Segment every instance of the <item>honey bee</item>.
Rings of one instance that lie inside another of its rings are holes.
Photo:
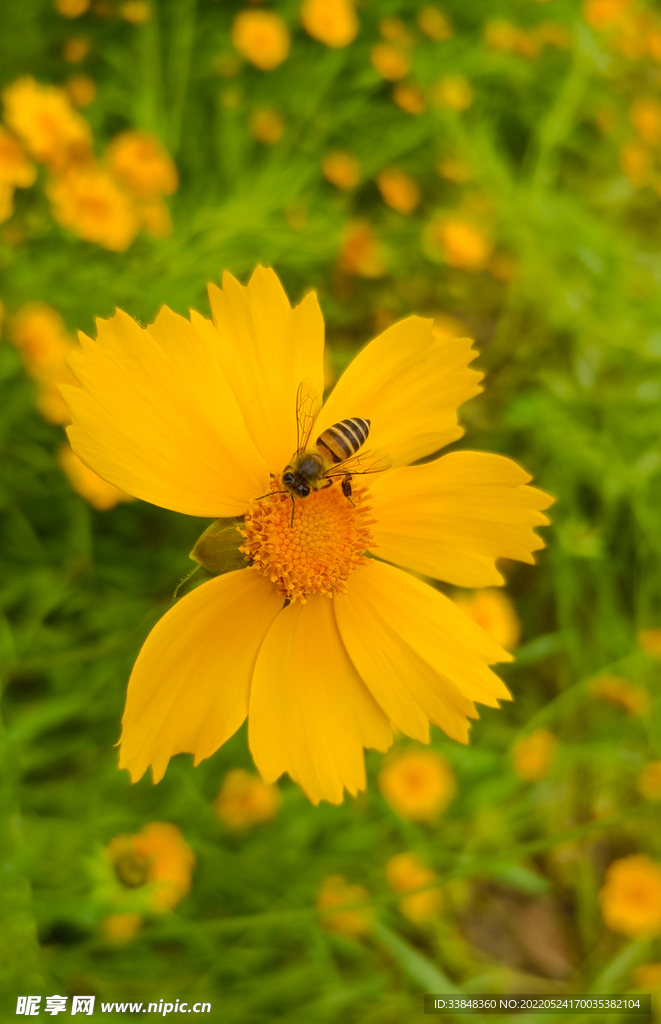
[[[292,529],[295,510],[295,499],[306,499],[312,492],[332,486],[336,479],[341,479],[342,494],[350,501],[352,493],[351,481],[353,476],[379,472],[390,468],[386,452],[370,451],[357,455],[368,438],[371,421],[360,417],[349,418],[332,425],[321,433],[313,446],[309,444],[311,433],[321,405],[320,397],[311,381],[307,378],[298,387],[296,405],[297,429],[297,448],[279,478],[284,490],[269,493],[289,493],[292,499]]]

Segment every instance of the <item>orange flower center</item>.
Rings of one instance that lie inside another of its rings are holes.
[[[252,560],[253,568],[278,586],[278,592],[292,602],[298,600],[304,603],[311,594],[320,593],[332,597],[335,592],[344,593],[346,580],[357,567],[367,564],[366,549],[374,545],[368,528],[375,520],[366,518],[370,508],[365,505],[366,488],[355,490],[350,501],[343,493],[338,483],[315,492],[305,499],[295,499],[286,494],[275,494],[255,502],[245,516],[245,543],[240,549]],[[280,491],[279,478],[275,477],[271,484],[271,491]]]

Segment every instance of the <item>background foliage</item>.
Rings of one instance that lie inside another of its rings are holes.
[[[635,966],[661,960],[656,938],[619,936],[602,921],[597,895],[609,862],[635,852],[661,860],[657,807],[636,786],[643,765],[661,758],[659,665],[637,642],[639,631],[661,627],[659,399],[661,395],[660,213],[653,132],[644,139],[630,115],[636,101],[660,96],[661,67],[653,51],[655,10],[605,0],[580,8],[573,0],[446,0],[450,38],[434,40],[419,28],[417,0],[366,0],[358,8],[361,32],[349,46],[330,48],[303,31],[296,0],[269,3],[290,27],[292,52],[275,70],[263,71],[236,55],[230,35],[239,0],[156,0],[144,22],[133,25],[114,4],[99,3],[72,20],[43,0],[5,3],[0,66],[3,87],[27,73],[43,83],[64,84],[73,71],[61,51],[72,34],[92,43],[82,69],[96,84],[96,97],[85,109],[99,155],[116,133],[134,127],[157,135],[177,164],[181,184],[170,205],[174,230],[166,239],[141,234],[125,252],[110,252],[55,223],[40,178],[16,195],[16,211],[0,229],[0,288],[8,323],[25,302],[46,301],[59,311],[71,333],[120,307],[146,324],[163,304],[209,312],[203,287],[226,267],[243,279],[257,262],[275,267],[294,301],[315,287],[328,324],[330,383],[362,344],[393,320],[413,312],[451,318],[477,341],[487,390],[462,411],[468,434],[457,446],[510,454],[558,499],[538,567],[504,566],[524,634],[516,662],[502,670],[516,701],[500,710],[484,709],[467,749],[433,735],[457,776],[457,795],[438,822],[415,823],[395,814],[378,792],[379,756],[368,756],[370,788],[342,806],[313,808],[287,779],[280,782],[284,804],[274,820],[237,834],[221,824],[212,803],[229,768],[252,768],[244,731],[194,771],[189,756],[177,756],[157,788],[146,777],[134,787],[116,767],[116,743],[128,673],[142,641],[190,567],[187,553],[206,524],[138,502],[96,512],[71,489],[57,462],[62,428],[42,421],[17,349],[0,343],[0,641],[4,686],[2,749],[2,889],[0,935],[7,1020],[20,993],[95,993],[99,1000],[210,999],[213,1019],[233,1024],[356,1021],[386,1024],[419,1019],[422,991],[635,991]],[[152,821],[176,823],[198,856],[191,893],[173,912],[149,919],[131,942],[111,942],[102,931],[107,908],[94,881],[108,840]],[[383,874],[387,858],[410,849],[436,872],[443,894],[443,911],[421,926],[404,918]],[[335,873],[365,888],[377,922],[360,938],[321,926],[314,902],[324,878]],[[371,61],[372,48],[388,34],[408,59],[424,110],[407,112]],[[527,783],[512,770],[514,744],[540,726],[552,731],[559,744],[546,776]],[[407,214],[387,204],[376,179],[394,166],[415,181],[421,197]],[[649,694],[642,713],[596,697],[593,680],[612,673]],[[337,188],[322,173],[323,158],[337,149],[357,157],[361,175],[354,188]],[[442,241],[448,217],[472,227],[473,265]],[[270,145],[255,139],[254,116],[265,109],[281,117],[282,136]],[[454,98],[438,81],[460,75]]]

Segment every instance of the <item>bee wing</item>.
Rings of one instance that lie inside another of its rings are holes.
[[[299,385],[297,392],[296,406],[297,426],[297,453],[302,453],[307,448],[314,423],[321,407],[321,397],[314,384],[310,378],[305,378]]]
[[[381,472],[391,468],[392,458],[387,452],[375,449],[354,456],[335,466],[330,467],[323,476],[327,478],[340,477],[348,475],[357,475]]]

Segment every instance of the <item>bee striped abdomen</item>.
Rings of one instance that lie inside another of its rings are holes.
[[[325,451],[333,463],[341,463],[357,453],[368,438],[370,427],[370,420],[359,418],[350,418],[337,423],[326,429],[317,439],[316,444]]]

